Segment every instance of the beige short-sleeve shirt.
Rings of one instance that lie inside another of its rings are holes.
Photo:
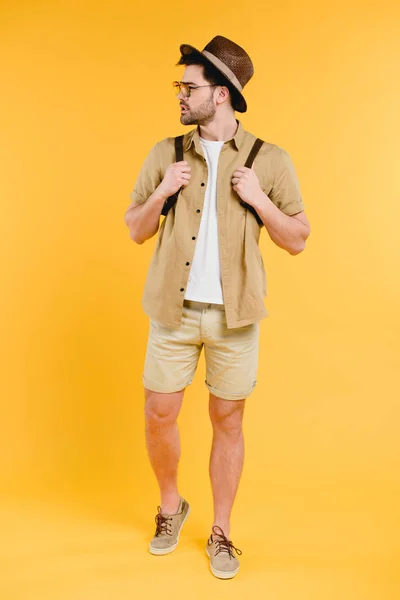
[[[217,202],[219,254],[223,295],[228,329],[240,327],[259,321],[269,315],[263,303],[267,292],[266,274],[263,261],[259,248],[260,227],[252,213],[241,205],[239,196],[233,189],[231,180],[234,172],[239,166],[243,166],[257,137],[244,129],[238,120],[238,128],[233,138],[224,142],[219,158],[217,181]],[[185,134],[183,142],[184,158],[191,167],[191,176],[189,184],[181,189],[176,204],[162,220],[157,236],[156,246],[148,269],[142,301],[143,310],[152,319],[170,328],[178,328],[181,324],[183,302],[201,219],[208,174],[207,164],[199,138],[199,127]],[[255,159],[253,165],[263,191],[278,208],[288,216],[305,210],[295,169],[288,153],[277,145],[265,141]],[[136,205],[144,203],[160,184],[169,165],[175,161],[174,137],[167,137],[152,147],[141,168],[133,190],[130,195],[131,203],[127,210]]]

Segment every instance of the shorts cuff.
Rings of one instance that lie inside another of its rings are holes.
[[[160,393],[174,393],[179,391],[185,388],[192,383],[192,380],[186,383],[178,385],[173,386],[169,386],[148,380],[142,375],[142,380],[144,387],[152,391]]]
[[[258,381],[255,381],[252,387],[243,393],[236,394],[221,391],[208,384],[206,380],[205,382],[206,386],[211,393],[220,398],[228,400],[239,400],[247,398],[251,394],[255,387]]]

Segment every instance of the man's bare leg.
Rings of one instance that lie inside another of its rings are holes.
[[[164,514],[175,514],[179,506],[180,498],[177,482],[178,466],[181,449],[177,420],[183,400],[184,390],[169,394],[155,392],[145,388],[145,399],[146,444],[151,464],[159,485],[161,501],[161,509]]]
[[[213,494],[214,506],[214,520],[213,525],[219,525],[229,540],[230,528],[230,518],[244,463],[244,442],[242,426],[245,399],[232,401],[219,398],[210,393],[209,410],[213,431],[213,438],[210,459],[210,476]]]

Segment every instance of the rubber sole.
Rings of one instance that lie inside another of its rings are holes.
[[[180,536],[181,531],[190,513],[190,507],[188,507],[188,510],[186,515],[184,519],[178,532],[177,541],[174,545],[170,547],[165,549],[161,549],[152,547],[150,542],[149,548],[149,552],[154,555],[158,556],[165,555],[172,553],[176,548],[178,544]]]
[[[219,571],[214,568],[211,564],[211,557],[208,551],[208,549],[206,546],[206,553],[207,555],[210,559],[210,569],[213,575],[218,578],[221,579],[230,579],[236,576],[240,568],[239,566],[235,571],[229,572]]]

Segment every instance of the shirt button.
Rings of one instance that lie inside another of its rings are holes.
[[[186,266],[189,266],[190,263],[188,262],[186,262]]]
[[[202,184],[201,182],[201,186],[204,186],[205,185],[204,181]]]
[[[180,291],[183,292],[184,290],[184,288],[181,288]]]
[[[192,239],[193,240],[197,239],[193,236]]]
[[[199,213],[201,212],[200,209],[197,209],[196,212]]]

